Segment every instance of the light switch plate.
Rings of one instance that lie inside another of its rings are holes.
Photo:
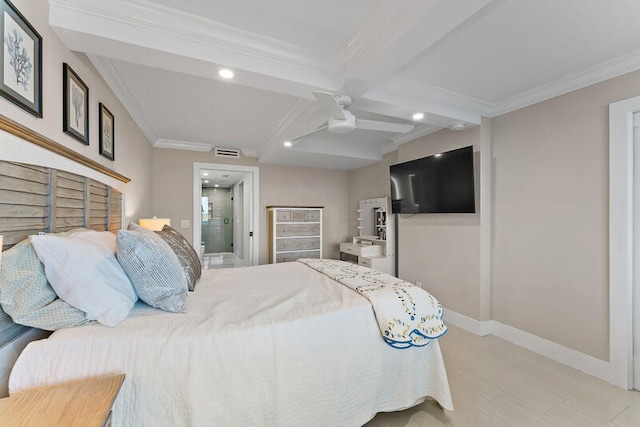
[[[181,222],[181,228],[190,228],[190,220],[188,219],[182,219]]]

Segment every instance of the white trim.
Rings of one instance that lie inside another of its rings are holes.
[[[116,97],[123,105],[147,139],[151,145],[157,138],[155,134],[141,109],[138,105],[128,88],[124,80],[114,65],[112,60],[102,56],[87,54],[87,57],[107,84]]]
[[[176,140],[170,139],[158,138],[152,145],[157,148],[162,148],[182,150],[196,151],[203,152],[207,152],[212,151],[213,145],[209,143],[202,143],[187,141]]]
[[[197,253],[200,253],[200,245],[197,243],[201,241],[201,219],[200,215],[201,193],[201,189],[200,174],[202,169],[241,172],[250,174],[251,178],[252,203],[250,223],[251,223],[250,229],[244,231],[253,233],[251,245],[251,256],[250,265],[259,265],[259,218],[259,168],[252,166],[206,163],[194,162],[193,189],[194,193],[193,202],[193,237],[194,247]]]
[[[398,97],[406,98],[412,104],[399,104],[402,105],[412,105],[417,106],[421,104],[423,108],[430,106],[438,106],[436,110],[430,110],[422,111],[453,118],[458,121],[463,121],[478,125],[482,116],[493,116],[495,109],[495,104],[480,99],[465,95],[439,87],[427,84],[421,81],[404,76],[392,79],[379,87],[383,92],[377,97],[382,98],[385,92],[393,94]],[[373,90],[365,93],[366,98]],[[450,110],[440,110],[440,108],[446,108]],[[451,110],[455,115],[450,116]]]
[[[501,323],[495,320],[479,321],[453,311],[445,309],[444,319],[445,323],[457,327],[474,334],[482,336],[491,334],[517,345],[598,378],[609,381],[611,369],[609,363],[537,336]]]
[[[633,287],[633,244],[632,240],[633,220],[633,113],[640,110],[640,96],[610,104],[609,109],[609,127],[610,131],[609,162],[610,177],[609,188],[609,252],[610,276],[609,280],[610,296],[610,345],[611,383],[629,390],[633,383],[632,355],[633,333],[632,327],[633,309],[632,291]]]
[[[485,336],[491,334],[491,321],[480,321],[447,309],[444,309],[444,314],[443,319],[445,323],[449,323],[466,331],[481,336]]]
[[[400,145],[417,139],[430,134],[438,131],[443,128],[433,125],[427,124],[423,124],[416,127],[415,129],[408,133],[395,136],[391,137],[391,142],[386,144],[382,146],[382,153],[386,154],[397,149]]]
[[[102,49],[123,49],[127,44],[127,53],[133,52],[132,48],[142,47],[212,64],[228,65],[278,79],[291,80],[307,87],[317,87],[335,91],[339,86],[339,74],[342,63],[335,56],[305,48],[271,37],[239,28],[147,0],[49,0],[49,23],[71,50],[77,49],[87,53],[106,56]],[[100,42],[89,46],[73,38],[74,32],[101,38]],[[187,67],[183,71],[190,72]]]
[[[417,92],[423,87],[415,85],[415,81],[399,81],[392,86],[389,84],[370,89],[362,95],[358,101],[360,105],[366,105],[367,110],[384,114],[384,111],[375,108],[374,102],[391,105],[398,106],[406,110],[406,117],[410,117],[411,111],[421,111],[426,114],[423,122],[427,122],[432,125],[443,127],[447,127],[456,122],[460,121],[468,124],[479,125],[481,122],[481,115],[466,109],[459,109],[449,106],[444,103],[436,103],[431,101],[429,97]]]
[[[609,381],[610,375],[610,367],[609,363],[553,342],[532,334],[495,321],[491,321],[491,330],[492,334],[524,348],[535,352],[556,361],[606,381]]]
[[[616,58],[610,61],[562,78],[542,86],[537,87],[508,99],[501,101],[495,105],[491,117],[494,117],[565,94],[637,70],[640,59],[640,51],[636,51],[624,56]]]
[[[32,143],[4,130],[0,130],[0,159],[7,161],[24,163],[57,169],[73,173],[94,179],[98,181],[114,188],[125,195],[126,190],[126,183],[73,160]],[[80,154],[85,154],[79,151]]]
[[[253,148],[240,148],[240,149],[242,153],[245,157],[251,157],[256,158],[258,157],[258,153],[257,149]]]

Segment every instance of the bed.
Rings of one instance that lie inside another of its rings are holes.
[[[416,338],[416,345],[394,346],[385,336],[373,301],[338,278],[301,262],[232,269],[205,270],[193,290],[185,295],[183,312],[166,312],[138,300],[125,318],[112,327],[97,323],[57,329],[49,338],[31,342],[18,358],[11,372],[9,383],[10,393],[37,387],[114,374],[126,373],[126,379],[113,407],[113,424],[119,426],[213,426],[288,426],[292,425],[355,426],[364,424],[378,412],[401,410],[415,405],[428,398],[436,400],[444,409],[453,410],[445,368],[437,339]]]

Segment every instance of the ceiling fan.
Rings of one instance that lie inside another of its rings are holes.
[[[314,96],[328,115],[328,121],[326,125],[305,134],[297,137],[291,140],[297,140],[324,129],[328,129],[331,133],[341,134],[351,132],[357,129],[398,133],[407,133],[413,129],[414,125],[408,124],[358,119],[347,109],[352,103],[352,99],[349,95],[343,94],[334,94],[326,92],[312,92]]]

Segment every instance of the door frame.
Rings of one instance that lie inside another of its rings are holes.
[[[193,242],[198,254],[200,250],[201,234],[201,214],[200,209],[202,193],[201,180],[201,170],[211,170],[241,172],[248,174],[251,182],[251,197],[249,197],[252,205],[249,210],[250,214],[249,222],[249,228],[246,232],[253,233],[250,239],[249,252],[250,252],[248,265],[259,265],[259,168],[254,166],[249,166],[209,163],[194,162],[193,189],[194,198],[193,209]]]
[[[610,359],[611,383],[626,389],[633,389],[633,278],[634,274],[633,255],[633,235],[634,223],[633,216],[634,166],[633,114],[640,111],[640,96],[609,104],[609,130],[610,134],[609,153],[609,252],[610,274],[609,280],[610,296]]]

